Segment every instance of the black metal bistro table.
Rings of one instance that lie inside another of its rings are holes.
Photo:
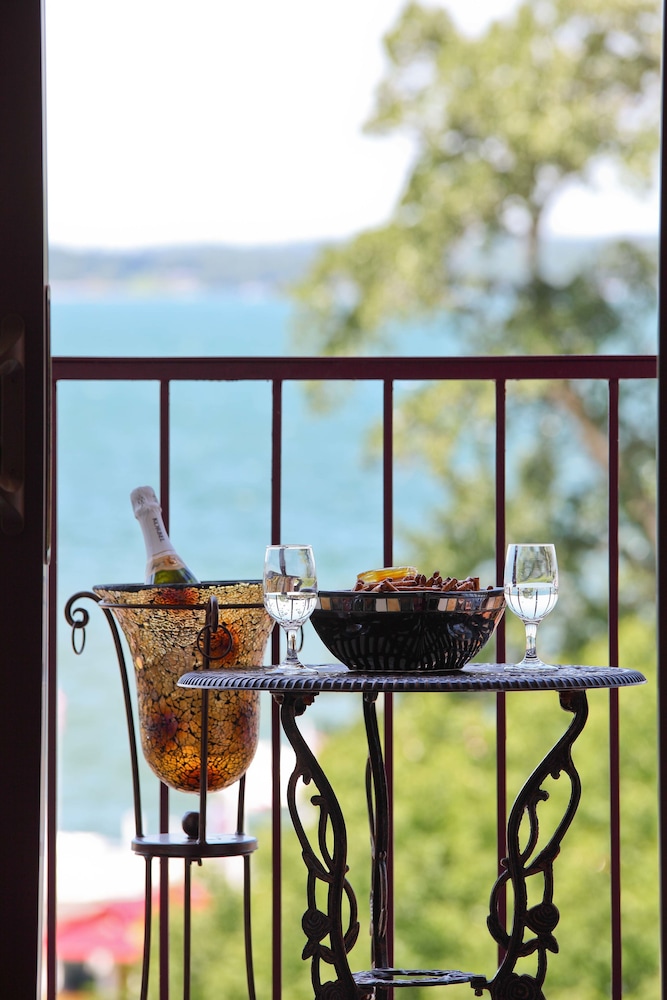
[[[554,932],[560,917],[553,900],[553,865],[581,798],[581,783],[572,759],[572,747],[585,725],[588,713],[587,690],[645,684],[646,678],[636,670],[583,666],[561,666],[532,672],[507,670],[504,664],[474,664],[453,673],[360,673],[338,665],[326,665],[302,674],[270,672],[269,668],[200,670],[183,674],[178,686],[201,690],[205,699],[211,690],[268,690],[279,703],[282,728],[295,753],[295,767],[287,787],[288,806],[307,870],[307,907],[301,924],[308,940],[303,955],[310,960],[315,1000],[382,1000],[393,988],[469,983],[477,997],[487,991],[494,1000],[543,1000],[548,952],[558,950]],[[489,932],[503,950],[503,958],[493,977],[450,969],[413,970],[388,967],[387,922],[388,791],[375,705],[379,693],[424,692],[510,692],[557,691],[561,708],[573,716],[568,727],[525,782],[510,812],[507,829],[507,855],[490,897]],[[357,903],[347,876],[347,836],[343,814],[333,789],[296,722],[317,695],[327,692],[359,692],[362,696],[368,747],[367,790],[371,840],[371,970],[353,972],[347,959],[359,933]],[[539,847],[538,804],[549,796],[542,787],[547,778],[569,777],[570,795],[565,811],[547,845]],[[314,845],[300,820],[296,800],[299,781],[315,787],[310,800],[321,811]],[[507,882],[513,889],[513,916],[509,930],[503,925],[501,899]],[[519,974],[515,968],[520,958],[535,955],[535,975]],[[542,900],[528,905],[528,885],[530,879],[541,880]],[[318,884],[327,897],[327,913],[319,909],[316,900]],[[325,966],[333,967],[335,978],[324,978]],[[528,833],[519,838],[521,823],[528,823]]]

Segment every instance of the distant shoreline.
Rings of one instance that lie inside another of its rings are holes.
[[[51,246],[49,254],[50,281],[53,287],[68,293],[94,294],[110,291],[141,295],[156,293],[193,294],[200,292],[249,290],[261,294],[280,294],[304,276],[319,253],[331,242],[309,242],[258,246],[202,244],[130,249],[79,249]],[[571,269],[605,246],[622,241],[635,243],[650,251],[659,249],[657,236],[641,236],[586,238],[553,238],[544,244],[546,256],[560,268]],[[499,258],[506,261],[508,257],[505,247]]]
[[[107,289],[121,289],[141,294],[167,290],[186,293],[202,290],[233,290],[245,287],[255,288],[259,291],[280,290],[302,277],[324,244],[317,242],[252,247],[223,245],[190,245],[123,250],[101,249],[74,249],[52,246],[49,255],[50,282],[55,286]]]

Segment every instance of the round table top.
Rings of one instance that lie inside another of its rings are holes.
[[[382,673],[353,671],[339,664],[310,666],[302,672],[280,673],[277,667],[240,667],[209,669],[187,672],[178,681],[178,687],[204,690],[255,690],[275,693],[340,691],[344,692],[483,691],[577,690],[603,688],[615,688],[646,683],[646,679],[639,671],[618,667],[559,665],[529,670],[512,668],[513,664],[476,664],[451,672],[416,671],[411,673]]]

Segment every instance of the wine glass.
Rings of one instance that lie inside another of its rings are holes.
[[[538,669],[548,667],[536,654],[536,640],[537,624],[556,607],[558,596],[558,570],[555,546],[551,544],[509,544],[507,551],[504,575],[504,590],[507,606],[525,624],[526,640],[525,655],[519,663],[512,665],[512,669]]]
[[[313,612],[317,599],[317,585],[314,555],[311,545],[279,544],[268,546],[266,550],[263,581],[264,603],[267,612],[285,631],[287,642],[287,652],[279,668],[281,672],[300,671],[308,669],[299,660],[297,646],[297,633]]]

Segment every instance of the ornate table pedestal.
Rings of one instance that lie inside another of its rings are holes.
[[[561,667],[528,673],[504,669],[504,664],[481,664],[448,674],[362,674],[337,666],[320,667],[316,672],[282,675],[261,670],[193,671],[182,676],[179,686],[206,691],[213,689],[267,690],[281,705],[281,725],[295,753],[295,766],[287,787],[288,806],[307,870],[307,908],[301,921],[307,940],[302,957],[310,960],[315,1000],[382,1000],[395,987],[442,986],[468,982],[478,997],[487,990],[493,1000],[542,1000],[548,953],[558,950],[554,933],[560,917],[553,900],[553,869],[562,841],[574,817],[581,795],[581,783],[572,758],[572,747],[585,725],[588,713],[586,690],[642,684],[646,680],[638,671],[581,666]],[[387,926],[387,862],[389,847],[388,794],[376,709],[377,694],[389,692],[459,692],[556,691],[562,709],[573,716],[564,733],[529,776],[515,800],[508,819],[506,856],[490,897],[489,931],[505,954],[493,977],[451,969],[412,970],[388,967]],[[371,970],[352,972],[348,959],[359,933],[357,901],[347,876],[347,832],[341,808],[331,785],[296,722],[316,696],[324,692],[359,692],[362,696],[368,746],[367,791],[371,841]],[[547,778],[568,777],[571,793],[562,817],[548,843],[539,846],[538,804],[549,796],[543,787]],[[296,794],[300,783],[313,788],[309,798],[319,812],[315,843],[300,820]],[[510,882],[514,901],[511,927],[506,927],[501,917],[502,890]],[[535,955],[535,974],[519,974],[515,969],[520,958]],[[540,903],[528,905],[528,888],[539,880],[542,892]],[[317,896],[327,899],[326,913],[318,905]]]

